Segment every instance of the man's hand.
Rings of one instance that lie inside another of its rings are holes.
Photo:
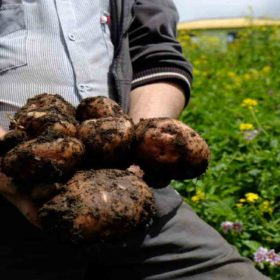
[[[40,227],[40,224],[37,212],[37,209],[33,202],[27,197],[21,194],[17,191],[17,187],[13,182],[11,178],[7,177],[4,173],[0,172],[0,194],[17,208],[34,226],[39,227]]]
[[[0,171],[0,194],[17,208],[31,223],[37,227],[40,227],[39,219],[37,214],[37,210],[33,202],[27,197],[23,195],[18,192],[17,187],[13,182],[11,178],[7,177],[5,174]],[[1,138],[5,135],[5,131],[0,126],[0,138]]]
[[[5,133],[4,129],[0,127],[0,139],[4,137],[3,136],[5,135]]]

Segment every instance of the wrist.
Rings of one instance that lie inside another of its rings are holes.
[[[159,82],[142,86],[135,89],[131,92],[130,105],[129,114],[133,119],[136,123],[142,118],[156,118],[160,117],[177,118],[180,114],[184,107],[185,101],[185,97],[183,91],[180,86],[174,83],[168,82]]]

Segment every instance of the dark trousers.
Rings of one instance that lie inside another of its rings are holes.
[[[249,260],[240,257],[235,248],[231,246],[213,229],[201,220],[187,204],[182,204],[179,208],[167,215],[155,221],[151,227],[145,231],[136,232],[121,242],[87,246],[83,248],[66,245],[50,239],[38,230],[29,225],[24,219],[13,213],[17,220],[10,221],[7,215],[6,223],[11,225],[7,227],[2,219],[1,234],[0,255],[0,280],[8,280],[26,279],[31,280],[65,280],[79,280],[84,279],[91,280],[128,279],[135,280],[139,279],[152,280],[179,280],[183,279],[198,280],[262,280],[269,279],[257,271]]]

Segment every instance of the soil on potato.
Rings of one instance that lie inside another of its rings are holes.
[[[136,161],[148,174],[150,169],[155,174],[168,177],[171,179],[188,179],[198,177],[207,170],[210,153],[207,143],[191,128],[177,120],[166,118],[155,118],[153,119],[143,119],[136,125],[135,132],[134,150]]]
[[[60,135],[75,136],[78,129],[76,127],[78,123],[73,116],[69,115],[65,115],[60,112],[57,108],[52,108],[50,109],[40,109],[25,111],[19,111],[15,114],[14,121],[12,121],[10,125],[10,129],[14,129],[19,128],[22,130],[26,131],[29,138],[33,138],[38,136],[44,133],[48,133],[55,132],[62,134]]]
[[[76,110],[74,106],[73,106],[67,101],[64,98],[57,94],[42,93],[35,96],[33,98],[29,98],[26,103],[20,110],[21,112],[25,111],[26,112],[31,110],[32,111],[40,109],[44,110],[45,109],[52,109],[54,108],[60,111],[60,113],[74,117],[76,113]]]
[[[127,170],[109,169],[79,171],[74,176],[66,185],[63,192],[42,206],[39,211],[39,215],[44,229],[51,234],[58,235],[62,240],[77,243],[105,241],[110,241],[117,240],[140,227],[145,226],[150,223],[156,212],[155,204],[152,192],[142,179]]]
[[[82,123],[79,128],[77,135],[80,140],[85,144],[88,164],[96,168],[118,166],[124,166],[128,164],[130,160],[130,155],[131,145],[134,138],[134,126],[130,118],[122,117],[108,117],[106,118],[89,120]]]
[[[3,157],[2,164],[3,172],[20,182],[29,183],[23,185],[28,185],[33,183],[46,182],[55,182],[58,180],[62,180],[70,174],[79,164],[84,154],[84,146],[77,138],[67,137],[62,138],[55,134],[50,134],[45,136],[41,136],[37,138],[20,144],[11,150]]]
[[[91,97],[83,99],[77,108],[77,112],[76,116],[79,121],[83,121],[91,119],[95,119],[109,117],[119,117],[125,115],[121,107],[114,101],[109,98],[102,96],[98,96],[96,97]]]

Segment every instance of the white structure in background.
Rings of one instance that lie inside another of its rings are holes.
[[[181,22],[190,21],[194,21],[204,19],[231,18],[241,18],[250,16],[256,18],[261,18],[280,19],[280,0],[174,0],[179,12]]]
[[[233,41],[240,29],[250,26],[267,26],[276,25],[280,26],[280,0],[201,0],[174,0],[180,15],[180,22],[178,26],[179,29],[188,30],[191,35],[193,31],[198,31],[203,36],[207,36],[219,38],[222,44],[222,47],[226,47],[227,43]]]

